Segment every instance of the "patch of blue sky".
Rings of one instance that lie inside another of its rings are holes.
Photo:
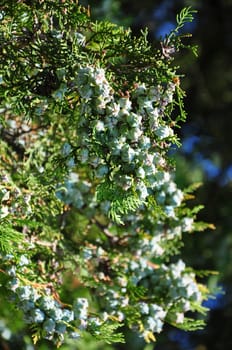
[[[154,19],[161,20],[162,20],[167,16],[168,12],[170,9],[172,5],[172,4],[169,0],[165,0],[157,7],[156,7],[153,13],[153,15]]]
[[[200,141],[200,137],[198,136],[197,136],[194,135],[190,136],[184,139],[182,145],[182,151],[189,154],[190,153],[194,150],[196,144]]]
[[[159,26],[158,27],[155,32],[155,36],[159,39],[159,38],[163,38],[167,35],[173,30],[175,29],[175,23],[174,23],[170,21],[166,21],[164,22]]]
[[[202,139],[198,136],[193,135],[186,137],[182,142],[181,148],[181,152],[182,152],[187,155],[193,155],[193,159],[198,166],[202,169],[208,179],[211,180],[219,176],[221,172],[220,168],[214,161],[209,158],[205,158],[200,152],[196,152],[196,146],[201,140]],[[224,177],[225,178],[224,182],[231,180],[232,180],[232,165],[228,169]],[[174,145],[170,150],[169,154],[172,155],[178,152],[178,148]]]
[[[196,18],[191,22],[184,23],[186,24],[184,25],[183,29],[180,30],[180,33],[193,33],[197,26],[197,20]]]
[[[206,301],[203,302],[203,306],[209,308],[211,310],[215,310],[223,308],[225,304],[225,300],[224,300],[223,296],[219,295],[221,296],[217,296],[214,298],[213,299],[211,298]]]
[[[176,28],[176,23],[175,23],[171,21],[164,21],[156,28],[155,33],[156,38],[163,38],[169,34],[170,32]],[[192,33],[196,27],[196,23],[192,22],[190,23],[186,23],[184,27],[184,28],[179,31],[179,34]]]
[[[212,298],[206,299],[208,300],[203,301],[203,306],[208,308],[211,310],[215,310],[219,309],[224,308],[227,303],[226,296],[226,289],[224,286],[220,286],[220,290],[216,293],[214,294]]]
[[[209,179],[213,179],[217,177],[220,173],[220,167],[215,164],[211,159],[205,158],[199,153],[197,153],[196,158],[196,160],[202,168],[206,175]]]
[[[174,342],[178,343],[180,349],[185,350],[194,350],[195,348],[195,347],[192,343],[191,338],[189,332],[188,332],[181,330],[176,329],[171,331],[168,334],[169,339]]]
[[[158,39],[163,38],[167,35],[174,29],[176,28],[176,21],[172,20],[174,21],[167,20],[169,13],[172,12],[172,4],[173,3],[168,0],[164,0],[159,6],[154,9],[153,16],[154,20],[160,22],[160,24],[157,28],[155,32],[155,35]],[[180,29],[180,34],[187,33],[191,33],[196,29],[197,23],[197,19],[195,15],[194,17],[194,21],[185,23],[184,27]]]
[[[232,182],[232,165],[228,166],[226,170],[225,170],[221,180],[221,185],[224,186],[231,182]]]

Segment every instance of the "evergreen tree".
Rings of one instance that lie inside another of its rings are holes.
[[[0,7],[0,64],[1,154],[0,263],[1,297],[6,304],[1,313],[8,323],[7,309],[12,303],[20,313],[16,316],[31,328],[33,340],[47,339],[59,346],[69,338],[77,339],[87,332],[97,339],[106,343],[123,342],[125,337],[117,329],[124,325],[132,329],[148,342],[155,341],[155,334],[161,332],[165,323],[187,330],[199,329],[204,325],[204,318],[189,317],[189,312],[198,312],[204,315],[207,310],[201,305],[209,294],[207,287],[196,279],[197,272],[185,265],[180,256],[183,235],[214,226],[196,221],[197,212],[203,207],[189,208],[186,204],[196,186],[183,190],[176,186],[174,174],[175,167],[169,153],[173,145],[180,145],[176,132],[186,116],[183,104],[184,93],[180,86],[181,75],[173,63],[175,52],[185,47],[178,32],[185,23],[193,20],[194,9],[184,8],[177,17],[177,27],[162,41],[160,49],[149,45],[146,29],[137,37],[133,37],[130,30],[106,21],[97,22],[90,19],[90,10],[71,0],[49,1],[5,1]],[[199,272],[200,277],[208,273]]]

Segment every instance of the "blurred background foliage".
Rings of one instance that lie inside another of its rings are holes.
[[[165,36],[174,26],[176,14],[185,6],[191,6],[198,10],[195,20],[187,29],[192,35],[191,42],[199,46],[197,59],[188,51],[176,56],[175,64],[181,65],[181,73],[185,74],[181,82],[183,87],[186,91],[185,105],[188,112],[188,118],[186,123],[180,131],[180,136],[183,144],[182,148],[173,151],[177,167],[177,179],[179,186],[183,188],[194,182],[202,182],[202,186],[196,192],[195,204],[204,204],[205,208],[199,213],[199,219],[216,224],[216,230],[197,234],[190,238],[186,237],[183,251],[183,258],[187,263],[198,269],[218,270],[220,275],[212,277],[209,283],[214,284],[219,283],[226,294],[219,294],[206,304],[211,310],[206,328],[202,331],[188,333],[168,328],[158,339],[157,344],[144,344],[142,340],[127,331],[127,343],[113,346],[97,343],[88,337],[81,342],[75,342],[62,346],[62,350],[163,350],[218,350],[231,349],[232,343],[231,331],[232,323],[232,176],[232,119],[231,115],[232,99],[232,0],[172,0],[145,0],[141,1],[127,0],[84,0],[78,2],[83,5],[90,5],[92,16],[97,19],[105,19],[126,26],[130,26],[135,34],[139,32],[141,28],[148,27],[150,40],[158,45],[161,37]],[[26,336],[24,345],[20,343],[20,338],[10,336],[7,326],[0,323],[0,331],[1,337],[0,350],[19,349],[31,350],[36,349]],[[48,343],[44,343],[37,346],[38,350],[55,349]],[[21,325],[14,325],[16,334]]]

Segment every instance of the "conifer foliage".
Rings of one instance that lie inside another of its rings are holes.
[[[158,49],[149,45],[146,30],[138,37],[133,37],[130,30],[105,21],[97,22],[91,20],[90,10],[71,0],[27,1],[1,1],[0,10],[0,99],[1,122],[0,127],[1,171],[0,198],[0,292],[6,303],[13,303],[21,312],[20,316],[31,330],[34,343],[45,337],[59,346],[69,338],[79,339],[85,331],[108,343],[125,341],[119,327],[124,325],[134,330],[148,342],[155,341],[156,334],[161,332],[165,323],[187,330],[199,329],[205,322],[200,318],[191,318],[188,312],[206,313],[202,303],[209,295],[208,289],[197,281],[195,272],[181,260],[182,235],[207,228],[207,224],[194,222],[199,208],[189,209],[186,204],[192,190],[180,191],[175,182],[174,167],[169,150],[174,145],[180,145],[175,131],[186,118],[183,103],[184,93],[180,86],[180,73],[173,63],[175,53],[183,47],[178,31],[188,21],[192,21],[194,10],[186,7],[177,17],[177,28],[167,37]]]

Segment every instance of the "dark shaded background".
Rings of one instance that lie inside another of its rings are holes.
[[[188,93],[185,102],[188,118],[186,125],[182,128],[180,136],[184,146],[176,152],[177,172],[177,180],[180,186],[184,186],[195,181],[201,181],[203,184],[196,194],[196,203],[204,203],[205,209],[199,214],[199,219],[216,224],[216,230],[204,232],[191,237],[186,237],[183,252],[185,261],[199,269],[211,269],[220,271],[219,278],[210,279],[211,285],[217,281],[225,292],[225,295],[218,295],[207,304],[211,309],[206,329],[200,332],[190,333],[181,332],[171,329],[161,336],[155,349],[214,350],[232,349],[231,331],[232,327],[232,184],[232,118],[231,114],[232,100],[232,0],[202,0],[198,1],[178,0],[145,0],[141,1],[125,0],[107,0],[103,1],[89,1],[92,13],[96,18],[107,19],[122,24],[131,26],[135,34],[139,32],[141,28],[148,27],[150,40],[157,44],[158,39],[173,28],[176,14],[185,6],[191,6],[198,10],[194,23],[185,29],[194,35],[189,41],[199,46],[199,55],[197,59],[189,52],[182,52],[180,56],[176,58],[176,63],[181,66],[181,72],[187,75],[182,80],[182,85]],[[82,4],[89,3],[82,0]]]

